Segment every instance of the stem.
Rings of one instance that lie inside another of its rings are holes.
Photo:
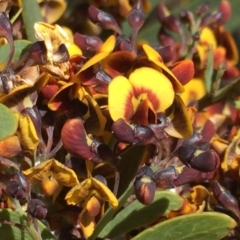
[[[116,171],[115,174],[115,179],[113,192],[115,196],[117,196],[119,185],[120,179],[120,175],[118,171]]]
[[[91,237],[88,238],[88,240],[95,240],[99,235],[103,229],[112,219],[115,214],[126,202],[129,196],[134,192],[134,188],[132,184],[131,184],[121,197],[119,199],[119,204],[117,208],[115,209],[110,208],[107,210],[105,214],[101,219],[96,226],[96,227]]]
[[[207,94],[202,98],[198,101],[198,110],[201,111],[205,108],[214,104],[222,101],[227,99],[228,98],[232,98],[230,97],[235,95],[233,94],[239,94],[240,84],[240,79],[237,79],[230,84],[213,93],[214,94]]]
[[[42,238],[35,229],[32,223],[31,223],[27,221],[27,216],[25,220],[26,221],[26,225],[24,225],[24,226],[26,230],[32,238],[32,239],[37,240],[42,240]],[[21,205],[20,205],[18,200],[13,198],[11,198],[11,201],[15,206],[17,210],[16,210],[20,215],[22,217],[26,216],[26,214],[22,209]]]

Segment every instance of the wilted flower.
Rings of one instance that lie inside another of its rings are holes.
[[[66,167],[58,161],[54,159],[50,159],[48,160],[43,162],[27,170],[23,171],[24,174],[31,183],[34,184],[40,182],[43,193],[47,196],[53,196],[53,201],[56,201],[55,200],[61,191],[63,187],[63,186],[72,187],[79,183],[78,179],[74,171]]]
[[[110,202],[109,203],[112,208],[117,208],[118,204],[118,201],[114,195],[107,186],[98,180],[90,176],[82,182],[71,189],[67,194],[65,198],[68,204],[72,204],[74,205],[79,204],[82,206],[82,210],[79,216],[78,222],[85,237],[90,237],[94,231],[95,225],[95,218],[99,213],[101,217],[104,212],[104,201]]]

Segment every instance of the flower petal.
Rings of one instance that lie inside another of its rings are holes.
[[[238,49],[234,40],[230,32],[225,29],[222,26],[219,30],[219,33],[217,33],[217,39],[221,40],[219,44],[225,48],[226,50],[226,58],[230,65],[235,65],[238,63],[239,59]]]
[[[157,51],[148,45],[147,44],[143,44],[142,47],[146,55],[148,56],[149,60],[154,61],[158,61],[163,63],[163,59],[162,58]]]
[[[26,150],[28,150],[32,151],[36,149],[39,143],[39,139],[35,128],[33,123],[29,115],[21,114],[19,120],[19,138],[22,145]]]
[[[205,27],[201,32],[199,41],[200,45],[205,46],[206,46],[212,45],[214,50],[217,46],[217,44],[216,37],[214,35],[213,31],[208,27]]]
[[[193,133],[193,129],[192,124],[191,114],[188,113],[186,108],[181,98],[177,95],[176,94],[174,101],[174,117],[167,127],[165,128],[165,132],[171,136],[178,138],[186,138],[190,137]]]
[[[209,191],[203,186],[201,185],[196,185],[198,186],[194,186],[192,190],[191,196],[191,200],[194,204],[198,206],[202,205],[203,201],[207,201],[210,195]]]
[[[47,160],[39,164],[34,167],[28,169],[22,172],[28,178],[31,183],[35,183],[41,181],[46,173],[49,171],[52,165],[52,159]]]
[[[173,72],[173,73],[181,83],[183,85],[184,85],[190,81],[193,77],[195,72],[194,65],[193,61],[188,59],[175,63],[172,67],[173,67],[171,71]]]
[[[80,158],[87,159],[92,159],[96,157],[95,153],[91,152],[90,148],[88,144],[89,138],[86,133],[84,127],[82,120],[78,118],[67,120],[63,127],[61,133],[61,137],[63,144],[64,148],[71,154]]]
[[[163,112],[172,104],[174,97],[174,92],[173,87],[169,79],[162,73],[157,71],[157,70],[145,67],[144,67],[137,69],[129,75],[129,80],[132,85],[134,89],[135,97],[139,99],[142,97],[144,98],[141,100],[144,100],[146,94],[146,99],[147,97],[149,103],[149,107],[155,112]]]
[[[88,134],[92,134],[98,136],[102,136],[105,128],[106,120],[106,119],[101,110],[98,104],[95,99],[85,92],[85,99],[87,100],[89,109],[90,116],[85,122],[85,128],[88,133]]]
[[[99,194],[102,200],[107,201],[108,201],[112,208],[114,208],[114,209],[118,207],[118,201],[115,196],[108,187],[101,182],[94,178],[92,178],[92,184],[94,188]]]
[[[133,65],[135,59],[134,55],[130,52],[126,51],[116,51],[118,52],[114,52],[104,59],[102,65],[103,69],[111,76],[114,77],[118,75],[123,75],[128,72]]]
[[[87,210],[85,206],[81,213],[79,217],[79,221],[78,221],[82,231],[85,238],[87,238],[91,236],[94,230],[95,226],[95,222],[94,217],[93,217],[89,215]]]
[[[1,141],[0,142],[0,156],[4,158],[11,158],[16,156],[22,153],[22,148],[18,137],[16,136],[11,136]]]
[[[67,194],[65,198],[65,199],[69,205],[71,205],[69,204],[75,205],[79,203],[82,203],[88,197],[90,192],[90,188],[92,187],[92,180],[93,179],[89,178],[85,180],[71,189]]]
[[[194,78],[184,86],[185,90],[186,91],[181,94],[181,97],[186,106],[188,106],[189,103],[193,101],[198,100],[203,97],[206,93],[206,89],[203,80],[199,78]]]
[[[48,108],[53,111],[61,110],[62,111],[67,110],[69,105],[70,100],[68,96],[72,86],[74,84],[73,82],[69,82],[61,87],[53,97],[49,100],[48,104]]]
[[[61,185],[69,187],[72,187],[79,183],[76,173],[71,169],[65,166],[61,163],[58,161],[54,159],[52,159],[52,163],[51,170],[54,174],[54,177]]]
[[[103,44],[100,49],[99,52],[87,61],[78,72],[76,75],[85,70],[91,66],[99,62],[108,56],[113,50],[115,46],[116,41],[116,37],[113,35],[111,35]]]
[[[175,92],[180,92],[178,93],[184,92],[184,88],[177,78],[176,77],[168,67],[162,62],[162,58],[161,57],[158,53],[158,52],[154,50],[154,49],[149,46],[145,44],[142,46],[144,51],[148,57],[149,60],[153,62],[163,70],[166,75],[167,73],[167,75],[171,82],[173,86]]]
[[[120,118],[122,118],[127,121],[129,121],[133,115],[137,107],[138,103],[137,99],[134,98],[134,91],[132,86],[128,79],[123,76],[119,76],[117,77],[116,77],[110,82],[108,90],[109,94],[108,103],[109,107],[109,111],[112,118],[115,121]]]

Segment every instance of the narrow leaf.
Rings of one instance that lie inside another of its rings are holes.
[[[160,216],[163,216],[167,214],[171,211],[176,211],[181,207],[183,202],[182,198],[178,195],[169,191],[157,191],[154,198],[153,202],[148,206],[142,205],[137,199],[117,214],[117,216],[111,221],[108,224],[102,231],[99,236],[105,238],[103,237],[111,238],[111,239],[117,236],[125,233],[144,225],[149,224],[155,220]]]
[[[211,46],[210,45],[209,49],[207,61],[207,63],[204,73],[204,79],[207,92],[208,93],[210,93],[211,92],[212,84],[213,69],[213,47]]]
[[[185,215],[168,220],[158,224],[151,228],[149,228],[136,236],[131,240],[146,240],[144,239],[158,240],[159,237],[163,240],[175,239],[180,240],[203,240],[207,239],[216,240],[222,239],[224,237],[237,225],[235,221],[230,217],[224,214],[215,212],[206,212],[202,213],[197,213]]]
[[[39,5],[37,1],[35,0],[30,0],[32,1],[26,0],[22,0],[23,11],[22,12],[22,16],[28,40],[34,42],[36,41],[35,34],[34,25],[36,22],[43,21],[43,18],[41,14]]]

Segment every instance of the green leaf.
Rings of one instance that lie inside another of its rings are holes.
[[[147,224],[149,224],[155,220],[160,216],[163,216],[167,214],[171,211],[176,211],[181,207],[183,203],[183,199],[178,195],[169,191],[157,191],[154,198],[153,202],[147,206],[143,205],[137,200],[128,205],[128,206],[118,213],[116,217],[111,221],[108,224],[102,231],[99,236],[103,238],[109,238],[111,239],[115,237]]]
[[[227,235],[237,224],[232,218],[224,214],[215,212],[205,212],[203,213],[195,213],[174,218],[160,223],[152,227],[147,229],[136,236],[131,240],[144,240],[148,239],[155,240],[167,240],[171,239],[182,240],[204,240],[206,239],[217,240],[221,239]]]
[[[41,14],[39,5],[36,0],[30,0],[32,1],[26,0],[22,0],[23,9],[22,14],[22,16],[24,24],[26,31],[27,37],[31,42],[35,42],[36,40],[35,35],[34,24],[37,22],[43,21],[43,18]]]
[[[210,46],[209,49],[206,68],[204,71],[204,80],[206,88],[207,93],[210,93],[212,89],[212,78],[214,69],[213,68],[213,62],[214,58],[213,53],[213,46]]]
[[[13,61],[15,61],[19,60],[20,57],[22,53],[22,52],[32,43],[26,40],[16,40],[15,42],[14,40],[15,50],[13,58]],[[9,54],[10,48],[9,44],[4,44],[0,49],[0,65],[6,63],[7,59]]]
[[[0,225],[0,235],[5,237],[4,238],[4,239],[13,240],[23,239],[26,240],[32,240],[31,236],[25,231],[21,230],[20,228],[9,224],[4,224],[4,223]]]
[[[4,236],[4,239],[13,240],[23,239],[28,240],[37,240],[33,236],[32,232],[33,228],[33,224],[28,224],[27,220],[27,216],[24,212],[23,214],[17,211],[13,211],[10,209],[1,209],[0,212],[0,236]],[[55,238],[43,223],[37,220],[39,231],[41,234],[41,239],[39,235],[38,239],[49,240],[55,240]]]
[[[127,190],[122,195],[118,200],[119,204],[117,208],[116,209],[110,208],[108,208],[108,209],[104,215],[97,224],[95,229],[93,233],[88,239],[89,240],[95,240],[99,235],[99,234],[104,227],[112,220],[114,216],[122,207],[126,202],[129,197],[133,194],[134,190],[133,186],[134,185],[130,184]]]
[[[14,114],[4,105],[0,103],[0,141],[5,139],[6,138],[10,137],[12,135],[16,132],[18,125],[17,120]]]

